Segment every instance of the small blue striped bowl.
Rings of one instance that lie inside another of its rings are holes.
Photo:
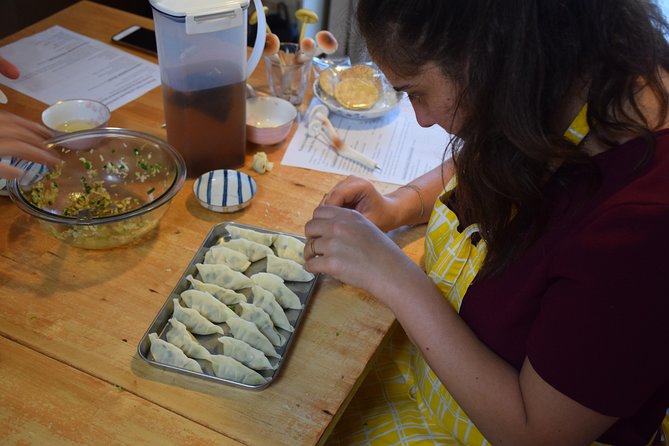
[[[196,179],[193,185],[193,191],[202,206],[215,212],[230,213],[238,211],[249,205],[257,190],[257,186],[255,180],[246,174],[235,170],[221,169],[205,173]]]
[[[4,179],[5,178],[0,178],[0,195],[4,196],[8,196],[9,194],[7,190],[7,188],[8,180]],[[4,157],[0,157],[0,163],[4,164],[13,165],[15,164],[13,158],[8,156]]]
[[[28,173],[23,175],[20,181],[21,185],[31,184],[39,180],[48,170],[47,166],[31,162],[22,163],[22,169]],[[9,196],[8,188],[9,180],[0,177],[0,196]],[[19,160],[11,157],[0,157],[0,163],[16,166],[19,164]]]

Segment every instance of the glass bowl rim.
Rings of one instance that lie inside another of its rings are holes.
[[[20,191],[19,184],[25,174],[8,182],[7,188],[10,197],[19,209],[34,217],[48,222],[73,225],[95,225],[119,222],[148,213],[169,202],[181,189],[185,182],[187,174],[185,160],[177,150],[165,140],[142,132],[120,128],[110,127],[106,127],[69,133],[46,140],[44,144],[48,147],[65,141],[70,142],[87,137],[122,136],[129,136],[142,138],[158,145],[171,156],[177,169],[175,177],[172,183],[161,196],[149,203],[145,204],[138,208],[122,213],[108,216],[87,218],[70,217],[51,213],[39,208],[28,202]],[[16,166],[25,170],[36,163],[28,161],[21,160]]]

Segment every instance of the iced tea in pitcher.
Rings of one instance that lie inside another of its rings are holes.
[[[174,146],[185,159],[189,177],[195,177],[205,172],[220,168],[232,168],[240,166],[244,163],[246,146],[245,119],[245,82],[240,82],[229,85],[193,91],[179,91],[163,83],[163,92],[168,142]]]
[[[210,170],[239,167],[244,164],[246,147],[246,74],[253,72],[262,54],[265,40],[265,19],[261,0],[253,0],[258,19],[255,43],[249,56],[247,50],[247,11],[250,0],[150,0],[154,18],[168,142],[178,150],[186,161],[188,176],[195,177]]]

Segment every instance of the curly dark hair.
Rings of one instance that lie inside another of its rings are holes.
[[[555,166],[587,166],[592,164],[581,147],[566,140],[556,125],[557,115],[576,86],[587,86],[588,120],[593,136],[613,147],[615,135],[636,135],[644,138],[648,146],[646,160],[654,150],[653,124],[644,119],[635,95],[643,83],[657,96],[661,116],[667,116],[668,96],[661,79],[661,69],[669,68],[669,46],[665,37],[667,25],[658,7],[648,0],[520,0],[509,2],[494,0],[420,0],[409,2],[390,0],[359,0],[357,11],[358,27],[372,58],[402,76],[414,76],[428,63],[435,63],[446,76],[457,84],[461,92],[457,109],[463,124],[449,146],[452,151],[458,182],[454,196],[461,222],[477,222],[489,249],[482,274],[498,271],[525,250],[543,229],[542,216],[545,212],[545,185],[547,178],[556,176]]]

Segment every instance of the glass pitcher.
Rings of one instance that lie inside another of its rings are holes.
[[[253,0],[258,14],[258,29],[254,47],[247,63],[247,12],[250,0],[150,0],[154,19],[162,86],[167,139],[185,158],[189,177],[196,177],[209,170],[237,167],[244,163],[246,148],[246,85],[247,73],[252,73],[261,56],[265,40],[265,18],[261,1]]]

